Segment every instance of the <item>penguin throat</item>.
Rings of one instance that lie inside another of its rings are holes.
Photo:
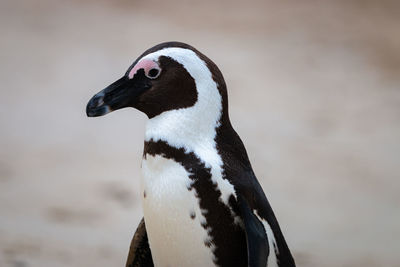
[[[145,141],[163,141],[176,148],[183,148],[188,151],[192,151],[196,150],[196,147],[215,147],[216,130],[220,123],[221,112],[220,107],[216,106],[213,108],[203,109],[198,107],[198,102],[193,107],[168,111],[161,114],[147,121],[145,136]]]
[[[215,148],[215,144],[216,130],[219,126],[222,113],[222,98],[218,91],[216,83],[211,79],[206,83],[196,81],[196,87],[198,95],[196,103],[190,107],[166,111],[148,120],[146,127],[145,138],[146,141],[164,141],[176,148],[183,148],[189,151],[193,151],[200,147]]]

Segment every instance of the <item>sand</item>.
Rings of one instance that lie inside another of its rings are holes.
[[[191,44],[214,60],[223,72],[229,89],[231,120],[246,146],[256,173],[274,209],[298,266],[399,266],[400,208],[400,6],[397,1],[223,1],[216,3],[212,1],[71,1],[51,0],[21,1],[3,0],[0,4],[0,79],[1,83],[0,116],[0,266],[30,267],[37,266],[123,266],[131,237],[142,216],[139,187],[140,160],[142,154],[145,116],[136,110],[126,109],[95,119],[85,117],[85,106],[91,96],[121,76],[132,62],[146,49],[162,41],[177,40]]]

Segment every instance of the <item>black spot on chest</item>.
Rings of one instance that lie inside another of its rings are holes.
[[[196,215],[196,214],[193,210],[190,214],[190,218],[193,219],[195,219]]]
[[[148,154],[153,156],[157,155],[161,155],[166,158],[174,160],[179,163],[190,173],[189,177],[192,181],[191,189],[195,190],[202,213],[206,220],[201,225],[208,233],[210,240],[204,240],[204,245],[213,249],[215,259],[215,263],[219,266],[247,266],[247,247],[245,234],[241,226],[236,223],[233,216],[232,211],[237,211],[237,204],[235,199],[232,195],[229,200],[229,204],[231,208],[220,200],[221,193],[216,184],[212,182],[211,170],[192,152],[186,152],[182,147],[181,149],[175,148],[162,141],[152,142],[154,141],[145,142],[144,153],[144,158]]]

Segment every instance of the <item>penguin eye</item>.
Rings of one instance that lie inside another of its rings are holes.
[[[146,76],[151,79],[154,79],[158,77],[160,73],[160,69],[155,68],[151,68],[148,72]]]

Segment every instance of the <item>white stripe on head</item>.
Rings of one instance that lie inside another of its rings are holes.
[[[146,141],[156,141],[161,140],[176,148],[183,148],[188,152],[194,152],[211,170],[213,182],[217,184],[222,194],[222,199],[226,204],[231,194],[235,195],[233,186],[226,180],[222,178],[222,160],[217,151],[215,142],[216,132],[222,112],[222,97],[218,90],[216,82],[212,79],[212,74],[207,65],[194,51],[185,48],[169,47],[146,55],[140,60],[147,59],[157,61],[160,56],[166,56],[180,63],[192,77],[195,82],[198,95],[196,103],[190,107],[166,111],[147,121],[145,137]]]

